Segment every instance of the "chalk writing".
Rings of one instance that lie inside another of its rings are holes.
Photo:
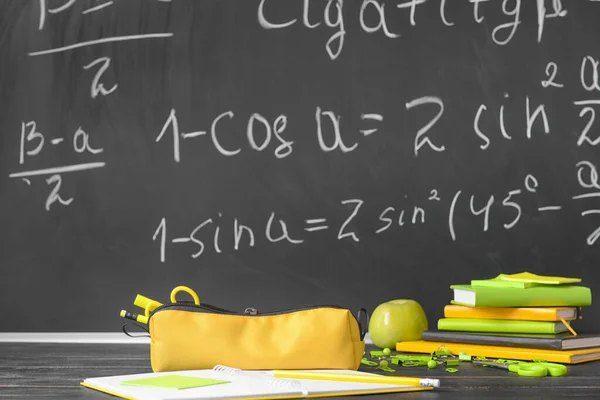
[[[258,152],[282,161],[295,154],[298,140],[311,141],[315,148],[331,157],[340,153],[346,157],[367,147],[363,143],[374,142],[390,132],[398,137],[409,137],[409,152],[420,161],[432,157],[445,157],[459,146],[473,146],[476,151],[491,152],[498,143],[514,143],[523,138],[535,143],[557,134],[548,100],[540,94],[499,89],[477,100],[467,119],[467,133],[474,140],[464,143],[454,138],[458,130],[442,130],[443,122],[452,118],[450,96],[434,89],[410,94],[390,116],[375,108],[365,100],[354,116],[342,106],[316,100],[307,111],[287,110],[272,115],[268,109],[242,110],[226,104],[211,115],[202,114],[205,126],[194,126],[177,114],[178,100],[161,111],[160,123],[152,133],[155,145],[165,148],[177,165],[183,164],[182,149],[189,143],[209,145],[220,155],[230,158],[249,152]],[[558,215],[565,212],[565,204],[560,201],[531,205],[547,182],[541,182],[532,174],[524,173],[519,184],[493,193],[481,193],[462,187],[426,188],[415,203],[386,205],[378,210],[368,231],[364,227],[366,200],[353,196],[339,200],[339,216],[313,215],[302,218],[304,226],[291,225],[274,210],[264,216],[264,226],[252,226],[223,210],[194,222],[188,230],[173,236],[166,217],[161,218],[151,239],[159,245],[159,262],[166,263],[168,247],[186,247],[194,260],[209,250],[219,253],[255,247],[263,241],[273,244],[297,245],[309,240],[310,235],[332,235],[338,241],[360,242],[363,234],[374,234],[378,237],[403,229],[414,229],[434,223],[441,209],[451,242],[462,240],[463,232],[474,227],[482,233],[516,230],[528,215]],[[437,7],[432,0],[361,0],[350,13],[350,2],[341,0],[281,2],[260,0],[251,21],[273,36],[284,30],[303,29],[309,32],[326,32],[320,43],[330,61],[339,60],[360,34],[372,40],[400,42],[417,30],[427,14],[430,24],[438,24],[445,29],[460,29],[460,21],[472,21],[495,46],[508,48],[524,25],[533,23],[536,30],[525,30],[531,40],[541,43],[547,30],[570,14],[561,0],[535,0],[535,15],[524,13],[524,0],[466,0],[468,18],[457,15],[446,0],[440,0]],[[68,206],[76,199],[64,176],[69,173],[97,170],[105,167],[104,149],[90,129],[80,126],[74,131],[52,136],[34,118],[20,122],[18,161],[20,167],[48,152],[66,148],[91,160],[43,168],[24,169],[8,174],[32,187],[34,177],[44,176],[50,192],[45,202],[45,209],[60,205]],[[577,147],[600,145],[600,135],[595,128],[597,107],[600,103],[594,96],[600,89],[600,60],[596,54],[577,55],[577,72],[552,58],[542,60],[535,82],[546,93],[558,93],[574,81],[588,98],[570,99],[571,108],[562,112],[576,113],[581,122],[574,143]],[[136,42],[149,42],[157,46],[168,46],[175,33],[160,31],[88,37],[53,47],[27,51],[29,57],[51,56],[84,49],[100,51],[106,43],[134,46]],[[113,69],[119,62],[114,55],[95,53],[78,67],[89,80],[89,97],[99,104],[125,84]],[[38,31],[51,25],[52,15],[64,14],[81,18],[98,18],[117,9],[119,3],[112,0],[60,1],[39,0]],[[575,165],[577,182],[584,192],[571,196],[570,201],[600,198],[600,179],[593,161],[583,160]],[[587,235],[586,244],[593,245],[600,237],[600,227]],[[600,208],[588,208],[578,213],[583,217],[600,215]],[[307,126],[300,118],[309,121],[311,130],[300,133],[296,126]],[[402,118],[403,125],[392,126],[396,116]],[[233,128],[240,118],[244,128]],[[356,30],[347,35],[351,22]],[[156,0],[167,4],[172,0]]]
[[[596,165],[586,160],[584,160],[577,163],[577,178],[580,186],[585,189],[596,189],[600,190],[600,181]],[[593,245],[600,237],[600,226],[587,237],[586,242],[589,245]],[[596,197],[600,197],[600,192],[595,192],[594,191],[572,196],[575,200],[592,198]],[[600,214],[600,209],[590,209],[582,211],[581,216]],[[583,176],[587,170],[587,179]]]
[[[323,20],[311,23],[308,18],[311,7],[319,7],[308,0],[302,0],[302,6],[293,7],[285,6],[275,1],[260,0],[257,10],[257,21],[260,27],[267,30],[272,30],[290,29],[298,23],[309,29],[314,29],[324,22],[327,27],[333,28],[334,32],[325,43],[325,50],[331,60],[335,60],[339,58],[344,47],[346,31],[345,27],[347,15],[343,9],[351,3],[340,0],[328,0],[323,9]],[[383,37],[394,40],[402,40],[403,32],[390,30],[390,21],[405,21],[408,16],[408,29],[413,29],[417,27],[417,9],[426,6],[431,1],[427,0],[408,0],[396,2],[395,7],[382,0],[362,0],[359,12],[356,18],[362,32],[369,34],[382,33]],[[521,17],[521,10],[525,2],[521,0],[505,0],[501,1],[479,0],[468,0],[472,5],[472,19],[478,24],[483,24],[487,14],[500,12],[509,21],[499,23],[492,28],[490,35],[494,43],[500,46],[505,46],[513,41],[519,27],[524,22]],[[537,20],[537,42],[541,42],[546,24],[546,20],[564,18],[569,13],[560,0],[552,0],[550,9],[546,8],[546,0],[536,0]],[[439,11],[439,20],[444,26],[453,27],[456,23],[448,21],[446,14],[449,2],[440,0]],[[280,14],[286,17],[271,17]],[[335,20],[330,16],[335,14]]]
[[[314,219],[309,219],[305,220],[307,227],[303,229],[308,232],[312,232],[321,230],[325,230],[329,228],[329,227],[330,226],[326,225],[327,219],[325,218],[318,218]]]
[[[53,7],[48,6],[48,0],[39,0],[40,16],[39,20],[38,29],[41,30],[44,28],[47,13],[53,14],[57,14],[66,11],[76,4],[76,0],[68,0],[59,6]],[[97,4],[85,9],[81,13],[82,15],[89,14],[101,10],[114,4],[114,1],[96,0]]]
[[[272,141],[279,142],[273,153],[279,159],[284,158],[291,154],[294,142],[286,140],[282,136],[287,126],[287,117],[284,115],[279,115],[273,122],[269,121],[259,113],[253,113],[247,121],[246,128],[246,137],[248,145],[251,149],[256,151],[261,152],[268,148]],[[201,130],[190,132],[182,132],[179,127],[179,123],[175,109],[171,109],[168,117],[155,140],[158,144],[169,130],[173,140],[173,157],[176,162],[181,162],[181,139],[187,139],[207,135],[207,131]],[[243,148],[231,149],[225,148],[221,143],[219,136],[221,120],[226,118],[233,119],[235,115],[233,111],[226,111],[213,119],[210,128],[210,136],[213,145],[218,152],[225,156],[235,156],[241,152]],[[259,137],[261,129],[264,133],[264,137],[261,141]],[[339,125],[336,134],[336,140],[339,140]]]
[[[52,188],[45,204],[45,209],[49,212],[51,205],[57,202],[65,206],[69,205],[73,202],[74,196],[64,200],[59,194],[62,184],[62,174],[101,168],[105,166],[106,162],[91,162],[85,163],[22,171],[9,174],[9,178],[21,178],[30,187],[32,182],[27,178],[45,175],[51,175],[45,181]],[[26,157],[35,157],[42,153],[46,143],[46,138],[38,129],[36,121],[22,121],[21,126],[19,157],[19,164],[22,165],[26,162]],[[90,135],[80,127],[73,133],[72,142],[72,149],[79,154],[84,154],[96,155],[103,152],[103,148],[94,148],[90,143]],[[59,137],[50,139],[51,146],[57,146],[64,142],[64,137]]]
[[[546,67],[545,72],[548,79],[541,82],[542,86],[545,87],[553,86],[554,87],[564,87],[564,84],[559,83],[555,82],[556,77],[558,72],[558,67],[556,63],[554,62],[549,62]]]
[[[59,192],[61,187],[62,181],[62,177],[57,174],[50,176],[46,181],[49,185],[55,184],[55,185],[51,192],[46,201],[45,207],[48,212],[52,204],[57,201],[66,206],[70,204],[74,200],[72,196],[70,199],[65,200],[61,198]]]
[[[305,227],[288,227],[288,223],[282,219],[278,219],[281,235],[275,238],[273,222],[276,218],[276,211],[271,212],[266,222],[264,230],[264,239],[271,243],[285,241],[291,245],[304,243],[309,238],[301,235],[301,231],[311,235],[332,229],[337,231],[336,239],[340,241],[360,242],[361,235],[382,235],[394,229],[403,229],[435,222],[427,218],[428,211],[445,199],[438,189],[431,189],[425,201],[433,205],[387,206],[378,214],[376,227],[369,231],[358,231],[357,227],[365,227],[364,215],[360,212],[366,201],[356,198],[341,200],[338,209],[342,218],[339,227],[331,226],[329,219],[324,217],[304,219]],[[452,241],[458,241],[457,224],[473,226],[472,222],[465,218],[464,214],[457,220],[457,209],[465,207],[473,217],[480,220],[480,231],[486,233],[497,227],[491,224],[492,214],[501,214],[506,218],[502,225],[505,231],[516,229],[524,213],[535,213],[558,212],[563,210],[563,205],[545,205],[525,210],[522,204],[525,195],[536,196],[540,182],[531,174],[527,174],[523,179],[523,189],[512,189],[501,195],[501,201],[493,194],[485,196],[469,195],[458,189],[451,197],[447,213],[447,223],[449,236]],[[223,213],[218,213],[217,218],[208,218],[195,227],[190,235],[171,239],[172,244],[194,243],[195,249],[191,254],[191,258],[198,258],[208,250],[207,243],[211,243],[210,249],[217,253],[236,251],[256,246],[263,241],[257,235],[261,228],[242,224],[237,217],[230,218],[230,222],[223,221]],[[600,197],[600,178],[596,166],[588,161],[582,161],[576,164],[577,181],[582,188],[599,190],[572,196],[573,200]],[[166,219],[162,218],[153,235],[153,240],[159,242],[159,260],[166,263],[165,255],[167,250]],[[591,246],[600,238],[600,226],[586,237],[586,243]],[[600,215],[600,208],[583,210],[580,216]],[[466,204],[462,204],[461,199],[465,198]]]
[[[114,4],[114,1],[107,1],[105,2],[104,2],[95,6],[93,6],[83,11],[82,12],[83,15],[98,11],[102,9],[110,6]]]
[[[96,98],[100,93],[104,96],[110,94],[116,90],[118,85],[117,84],[113,85],[110,89],[106,89],[103,83],[99,82],[103,75],[110,66],[110,57],[101,57],[84,66],[84,70],[87,70],[99,64],[101,65],[98,70],[93,79],[91,87],[91,98]]]
[[[168,38],[174,35],[171,33],[151,33],[147,34],[131,35],[109,37],[86,41],[49,49],[30,52],[27,54],[30,56],[38,56],[58,53],[85,47],[97,45],[105,43],[123,42],[128,41],[151,39],[155,39]]]

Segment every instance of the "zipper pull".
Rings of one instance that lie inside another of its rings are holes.
[[[244,314],[252,315],[256,315],[258,314],[258,310],[256,308],[252,307],[249,307],[244,310]]]

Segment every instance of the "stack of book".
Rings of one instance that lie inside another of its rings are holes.
[[[425,353],[432,351],[443,345],[455,353],[465,352],[473,356],[519,359],[523,360],[542,359],[552,362],[574,363],[600,359],[600,334],[577,334],[576,327],[582,307],[590,306],[592,301],[590,288],[578,284],[582,281],[578,278],[542,276],[525,272],[511,275],[502,274],[493,279],[472,280],[470,285],[452,285],[454,297],[450,304],[444,307],[444,318],[438,319],[437,330],[424,331],[421,341],[397,343],[397,351]]]

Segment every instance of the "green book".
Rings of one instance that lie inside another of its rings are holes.
[[[589,333],[579,334],[575,336],[568,332],[557,334],[537,334],[482,332],[436,331],[427,330],[422,333],[422,340],[427,341],[454,343],[462,343],[493,346],[501,346],[538,349],[561,350],[570,350],[600,347],[600,334]]]
[[[506,320],[484,319],[443,318],[438,320],[438,330],[443,331],[456,331],[496,333],[511,333],[534,334],[555,334],[568,331],[568,329],[562,322],[540,321]]]
[[[526,288],[496,287],[474,287],[470,285],[453,285],[449,287],[454,290],[454,298],[451,302],[455,304],[478,307],[542,307],[579,306],[588,306],[592,304],[591,290],[585,286],[563,285],[543,285]]]

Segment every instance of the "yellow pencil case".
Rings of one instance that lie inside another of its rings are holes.
[[[195,304],[178,302],[161,305],[151,313],[148,323],[151,340],[151,365],[154,372],[201,369],[209,369],[218,364],[248,370],[296,369],[343,369],[358,370],[364,352],[364,333],[358,321],[361,312],[355,317],[349,309],[333,306],[315,306],[292,310],[264,313],[238,313],[206,304]]]

